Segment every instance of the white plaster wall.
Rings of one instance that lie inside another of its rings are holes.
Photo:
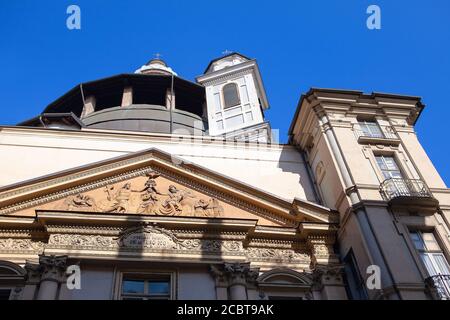
[[[144,135],[113,133],[67,131],[38,129],[0,128],[0,166],[2,170],[0,177],[0,187],[64,170],[115,157],[151,148],[156,148],[197,164],[278,196],[290,200],[296,197],[311,201],[315,199],[311,183],[304,163],[300,153],[293,146],[279,145],[270,146],[253,144],[227,145],[222,143],[185,140],[171,140],[167,138]]]

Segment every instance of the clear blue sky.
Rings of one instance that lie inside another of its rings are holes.
[[[88,81],[120,73],[132,72],[159,52],[181,77],[192,80],[202,72],[210,60],[219,56],[226,49],[239,52],[258,59],[271,106],[267,116],[274,128],[280,128],[281,140],[286,141],[286,134],[300,95],[312,87],[325,87],[419,95],[427,106],[417,125],[420,140],[448,185],[450,181],[448,121],[450,117],[449,98],[450,89],[450,0],[419,1],[356,0],[272,1],[227,1],[207,0],[201,1],[133,0],[123,1],[77,0],[67,1],[1,0],[0,5],[0,98],[1,104],[0,125],[11,125],[39,114],[45,106],[80,82]],[[66,29],[66,9],[71,3],[81,7],[82,29],[77,32]],[[371,31],[366,28],[366,8],[371,4],[380,5],[382,12],[382,29]]]

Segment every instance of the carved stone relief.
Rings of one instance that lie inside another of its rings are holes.
[[[37,241],[33,241],[30,239],[26,239],[4,238],[0,240],[0,251],[7,252],[24,252],[24,251],[41,254],[45,246],[44,242]]]
[[[137,227],[127,229],[118,236],[112,236],[77,234],[51,234],[48,243],[47,248],[88,250],[105,251],[124,251],[167,252],[180,253],[218,255],[234,255],[247,258],[250,261],[268,261],[276,263],[296,263],[308,265],[311,261],[310,256],[305,252],[300,252],[284,247],[276,248],[276,244],[271,247],[244,247],[242,240],[225,239],[215,239],[181,238],[172,231],[158,226],[154,224],[143,223]]]
[[[160,175],[155,172],[149,172],[145,175],[146,179],[143,186],[139,187],[137,181],[133,180],[119,184],[109,185],[100,190],[95,190],[88,194],[79,194],[70,197],[63,201],[61,205],[57,205],[57,209],[72,211],[82,211],[112,213],[132,213],[153,215],[172,216],[182,215],[204,217],[219,217],[223,215],[224,209],[218,200],[214,198],[202,198],[192,191],[178,187],[173,184],[166,186],[157,182]]]

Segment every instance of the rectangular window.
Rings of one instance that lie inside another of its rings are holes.
[[[170,275],[138,275],[124,274],[121,285],[121,293],[120,298],[123,300],[168,300],[172,298],[171,289],[171,279]]]
[[[441,275],[450,275],[450,267],[433,233],[427,232],[416,231],[410,233],[410,235],[415,247],[419,254],[430,276]]]
[[[376,161],[385,179],[398,178],[403,178],[403,176],[393,156],[376,156]]]
[[[347,292],[350,298],[354,300],[363,300],[368,299],[368,297],[366,289],[365,282],[360,273],[356,261],[356,259],[351,249],[344,259],[346,279],[348,286],[346,286]]]
[[[367,137],[380,138],[384,138],[384,135],[380,127],[376,121],[358,121],[360,128],[362,132],[363,136]]]

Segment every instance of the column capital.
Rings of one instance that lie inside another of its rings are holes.
[[[228,277],[230,285],[239,284],[248,285],[246,284],[250,283],[254,284],[259,274],[259,269],[253,269],[250,267],[250,263],[224,263],[224,269],[225,273]]]
[[[212,274],[216,281],[216,284],[221,284],[224,286],[231,286],[237,284],[239,284],[247,286],[247,284],[254,284],[259,275],[259,269],[251,268],[249,261],[248,263],[225,263],[222,265],[211,265],[210,269]]]
[[[31,284],[36,284],[40,282],[42,272],[41,267],[39,264],[27,261],[24,267],[26,271],[26,283]]]
[[[39,266],[42,273],[41,277],[41,281],[47,280],[59,282],[64,278],[65,273],[67,265],[67,256],[58,256],[50,255],[52,256],[39,255]]]
[[[321,286],[328,285],[343,285],[344,264],[335,264],[325,265],[317,264],[313,270],[312,277],[315,285]]]

